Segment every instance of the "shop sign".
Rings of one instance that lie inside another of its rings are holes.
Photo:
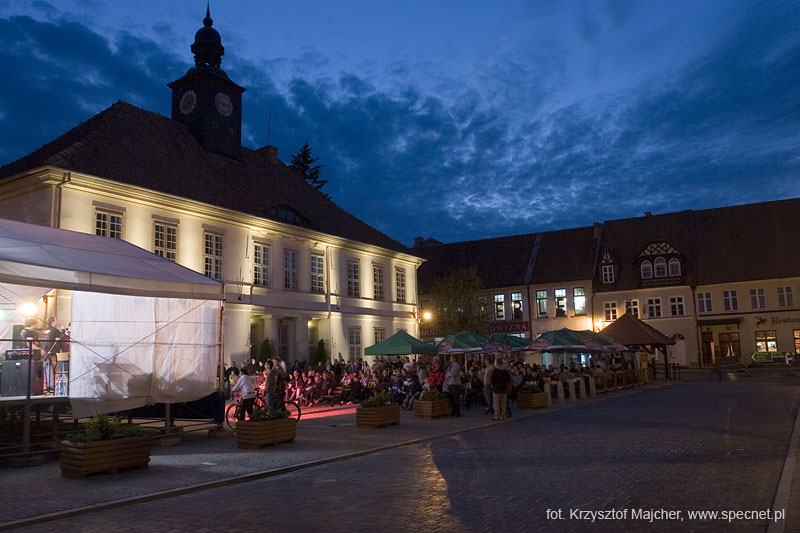
[[[501,322],[489,324],[489,333],[525,333],[529,331],[529,322],[526,321],[522,322]]]
[[[445,335],[439,330],[432,328],[420,328],[420,337],[444,337]]]
[[[765,318],[758,316],[756,318],[756,325],[761,326],[765,324],[769,319],[769,325],[776,326],[782,324],[800,324],[800,317],[794,317],[772,316]]]

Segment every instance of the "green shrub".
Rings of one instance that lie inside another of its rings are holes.
[[[258,405],[255,405],[252,414],[249,418],[250,421],[258,422],[281,419],[284,419],[288,417],[288,413],[283,410],[273,410],[269,408]]]
[[[440,399],[442,396],[441,392],[437,389],[430,389],[432,390],[427,390],[423,392],[420,399],[424,401],[434,401]]]
[[[127,425],[123,426],[118,416],[112,417],[99,413],[95,413],[89,420],[83,423],[84,429],[84,433],[70,433],[66,435],[66,439],[75,442],[89,442],[106,440],[119,437],[131,437],[143,435],[144,431],[142,427],[137,425]]]
[[[386,405],[391,402],[391,394],[387,391],[376,391],[372,397],[366,400],[361,403],[361,407],[381,407]]]
[[[536,382],[532,381],[531,382],[527,382],[522,385],[522,389],[524,392],[531,393],[538,393],[542,392],[539,386]]]

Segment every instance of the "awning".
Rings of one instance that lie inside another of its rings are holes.
[[[416,338],[401,329],[400,331],[381,342],[364,349],[365,355],[375,356],[380,355],[400,355],[423,354],[433,354],[437,353],[437,349],[433,344],[424,342]]]
[[[710,319],[701,319],[697,320],[697,325],[700,326],[731,325],[737,325],[742,323],[742,317],[730,317],[732,318]]]

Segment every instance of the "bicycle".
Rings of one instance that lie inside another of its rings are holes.
[[[241,407],[241,398],[237,398],[234,403],[227,407],[225,414],[225,423],[231,430],[235,429],[235,423],[238,421]],[[296,402],[284,400],[282,407],[288,414],[289,417],[299,421],[302,414],[300,406]],[[266,407],[266,400],[261,389],[257,389],[257,394],[255,404],[261,407]],[[245,414],[245,420],[249,416]]]

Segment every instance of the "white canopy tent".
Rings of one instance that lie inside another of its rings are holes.
[[[0,304],[5,304],[2,330],[10,338],[11,324],[20,322],[18,308],[28,298],[37,299],[52,288],[72,290],[71,309],[70,401],[76,418],[90,415],[94,412],[112,412],[158,402],[173,403],[194,400],[210,394],[216,389],[217,367],[221,352],[220,325],[224,288],[221,283],[121,240],[0,219]]]

